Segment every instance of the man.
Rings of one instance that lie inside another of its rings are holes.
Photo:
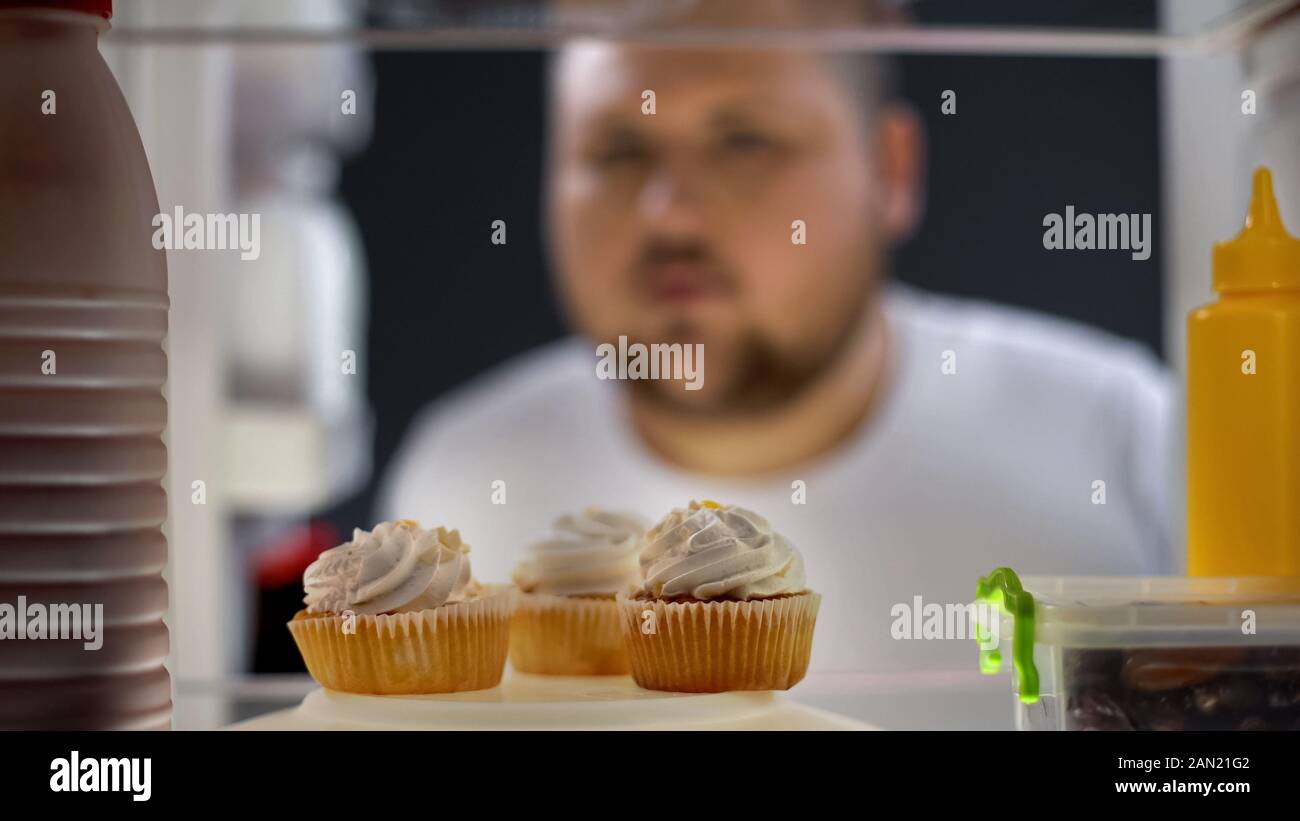
[[[547,197],[556,285],[577,337],[524,356],[439,402],[416,422],[385,484],[381,514],[462,528],[478,579],[505,582],[520,548],[544,535],[554,516],[592,504],[658,517],[696,497],[738,504],[765,515],[804,554],[810,586],[824,596],[814,645],[813,670],[869,673],[975,671],[974,641],[906,639],[897,617],[917,603],[969,603],[978,577],[1003,564],[1031,574],[1150,574],[1167,570],[1165,476],[1171,408],[1165,376],[1141,348],[1074,325],[983,304],[929,296],[884,285],[886,249],[910,231],[919,213],[923,142],[915,116],[882,98],[869,63],[780,50],[679,50],[588,42],[565,47],[554,66],[552,135]],[[703,386],[691,391],[686,379],[609,381],[598,378],[599,344],[702,344]]]

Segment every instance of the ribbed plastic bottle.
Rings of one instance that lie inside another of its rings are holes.
[[[165,256],[151,242],[158,203],[143,146],[125,100],[98,50],[97,39],[111,15],[111,0],[0,0],[0,728],[167,728],[171,713],[170,681],[163,664],[167,652],[164,518],[165,352],[168,300]]]
[[[1260,167],[1254,174],[1253,192],[1244,230],[1236,237],[1213,248],[1213,284],[1219,299],[1190,313],[1187,326],[1187,526],[1189,574],[1197,576],[1300,576],[1300,241],[1286,231],[1275,199],[1269,170]]]

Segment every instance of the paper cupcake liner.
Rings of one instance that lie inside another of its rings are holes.
[[[343,692],[382,695],[440,693],[487,689],[500,683],[508,648],[510,617],[516,591],[510,586],[486,587],[481,597],[418,612],[376,615],[357,615],[350,620],[339,614],[311,615],[302,610],[288,625],[312,677],[324,688]]]
[[[633,678],[642,688],[680,692],[719,692],[735,690],[787,690],[803,678],[808,666],[820,596],[812,591],[788,596],[746,601],[676,602],[617,598]]]
[[[614,598],[587,598],[534,593],[520,593],[511,623],[510,658],[512,666],[520,672],[554,675],[620,675],[628,673],[629,669],[620,623],[619,610]]]

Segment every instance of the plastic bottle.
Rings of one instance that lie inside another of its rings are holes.
[[[1300,241],[1288,234],[1280,216],[1269,171],[1260,167],[1254,174],[1253,193],[1244,229],[1232,240],[1216,244],[1213,250],[1213,285],[1220,299],[1192,311],[1188,319],[1187,445],[1188,571],[1193,576],[1300,576]]]
[[[165,728],[171,724],[170,681],[163,664],[169,645],[163,619],[168,595],[161,573],[166,560],[164,489],[166,404],[161,390],[166,377],[167,281],[165,255],[150,242],[158,203],[143,147],[125,100],[96,46],[111,14],[111,0],[0,0],[0,608],[9,605],[9,636],[0,610],[0,728]],[[32,615],[60,613],[71,639],[43,639]],[[78,627],[71,619],[74,604],[91,619]],[[17,636],[15,619],[24,622],[26,638]],[[95,605],[102,605],[102,623],[96,624]]]

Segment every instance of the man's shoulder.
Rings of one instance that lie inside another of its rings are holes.
[[[494,367],[432,402],[417,419],[414,427],[415,433],[435,431],[470,436],[478,429],[508,430],[514,423],[526,419],[532,424],[550,418],[565,418],[586,405],[596,389],[594,352],[580,338],[568,337],[516,356]]]
[[[1146,346],[1093,327],[1021,309],[974,300],[909,292],[891,294],[887,303],[892,328],[897,328],[905,374],[901,381],[905,401],[895,404],[906,455],[931,453],[965,495],[984,500],[986,510],[999,511],[1027,505],[1043,517],[1035,520],[1041,537],[1055,539],[1060,527],[1073,533],[1098,533],[1116,567],[1143,567],[1145,572],[1161,572],[1170,566],[1165,528],[1176,435],[1175,395],[1170,374]],[[1098,477],[1107,477],[1113,502],[1101,516],[1090,502]],[[1109,562],[1096,553],[1082,562],[1096,568]],[[964,459],[949,461],[953,453],[965,454]]]
[[[1043,387],[1071,384],[1084,388],[1100,388],[1118,380],[1143,389],[1163,391],[1168,388],[1168,375],[1152,352],[1142,344],[1081,323],[1020,308],[980,300],[927,293],[908,288],[894,288],[886,299],[892,323],[898,326],[906,344],[921,348],[921,356],[941,357],[948,352],[956,359],[959,374],[966,363],[1001,380],[1028,379]]]
[[[599,395],[592,348],[579,339],[563,339],[514,357],[435,399],[418,413],[405,433],[382,482],[378,500],[380,518],[474,521],[474,515],[485,515],[487,481],[506,476],[528,476],[537,467],[560,462],[593,426]]]

